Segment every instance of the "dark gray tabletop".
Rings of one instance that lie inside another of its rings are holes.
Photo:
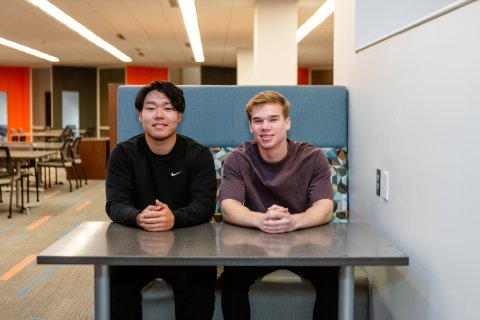
[[[353,266],[380,265],[408,265],[409,261],[408,257],[391,243],[381,236],[369,224],[355,223],[326,225],[285,234],[267,234],[255,229],[245,228],[222,223],[204,224],[194,227],[158,233],[148,232],[134,228],[128,228],[115,223],[105,222],[84,222],[37,256],[38,264],[83,264],[106,265],[217,265],[256,266]]]

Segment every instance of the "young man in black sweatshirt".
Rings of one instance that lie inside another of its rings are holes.
[[[129,227],[138,227],[150,232],[162,232],[177,228],[193,226],[210,221],[215,209],[216,179],[213,158],[209,150],[192,139],[176,133],[176,129],[181,120],[185,107],[185,101],[182,90],[168,81],[156,81],[141,89],[136,98],[135,105],[144,133],[118,144],[112,151],[109,158],[106,180],[106,212],[113,221]],[[211,319],[213,315],[216,267],[184,267],[110,266],[110,311],[112,319],[142,319],[141,300],[141,288],[156,278],[162,278],[173,286],[174,295],[176,319]]]

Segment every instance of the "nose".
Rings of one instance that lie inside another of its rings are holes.
[[[164,110],[162,108],[158,107],[156,108],[155,117],[158,118],[162,118],[164,115]]]
[[[263,120],[265,121],[262,121],[261,125],[261,129],[264,130],[270,129],[270,126],[268,121],[267,120]]]

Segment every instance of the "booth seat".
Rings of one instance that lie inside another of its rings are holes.
[[[186,100],[186,107],[182,122],[178,128],[178,132],[188,136],[209,147],[214,158],[217,176],[218,186],[221,180],[223,161],[230,150],[245,141],[251,139],[245,109],[246,102],[257,93],[264,90],[274,90],[280,92],[290,101],[292,106],[290,114],[292,122],[288,135],[290,139],[306,141],[321,148],[326,154],[330,165],[332,186],[334,190],[334,216],[333,223],[348,223],[349,216],[348,197],[348,95],[345,87],[337,86],[181,86]],[[252,319],[311,319],[316,292],[310,282],[286,270],[280,270],[261,279],[251,286],[250,296]],[[160,278],[143,288],[143,319],[174,319],[174,306],[172,288]],[[119,87],[118,96],[118,142],[123,141],[142,132],[134,104],[135,97],[141,86],[128,85]],[[355,280],[355,319],[367,319],[368,311],[369,283],[365,274],[356,269]],[[217,288],[214,319],[222,319],[220,299],[221,293]],[[217,209],[212,224],[221,222],[221,207],[217,202]],[[218,266],[220,276],[223,266]]]

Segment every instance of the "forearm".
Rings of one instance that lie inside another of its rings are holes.
[[[259,228],[261,222],[263,213],[251,211],[246,207],[242,204],[236,200],[230,199],[226,199],[221,202],[223,220],[229,223],[243,226],[248,227],[254,227]]]
[[[109,201],[106,205],[106,211],[111,220],[115,222],[126,226],[131,227],[137,226],[136,217],[140,210],[132,206],[128,205],[124,205],[118,202],[113,201]]]
[[[197,206],[190,206],[175,210],[172,211],[175,218],[174,228],[180,228],[194,226],[202,223],[209,222],[215,211],[214,206],[205,206],[199,205]]]
[[[292,218],[294,222],[295,229],[303,229],[317,226],[325,224],[330,223],[332,219],[333,207],[333,201],[327,199],[323,199],[314,203],[314,205],[302,213],[294,214]]]
[[[122,147],[115,147],[110,155],[105,182],[106,194],[106,212],[112,221],[131,227],[136,226],[136,216],[140,210],[133,205],[132,201],[133,183],[131,179],[131,174],[128,170],[129,166],[125,152]]]

